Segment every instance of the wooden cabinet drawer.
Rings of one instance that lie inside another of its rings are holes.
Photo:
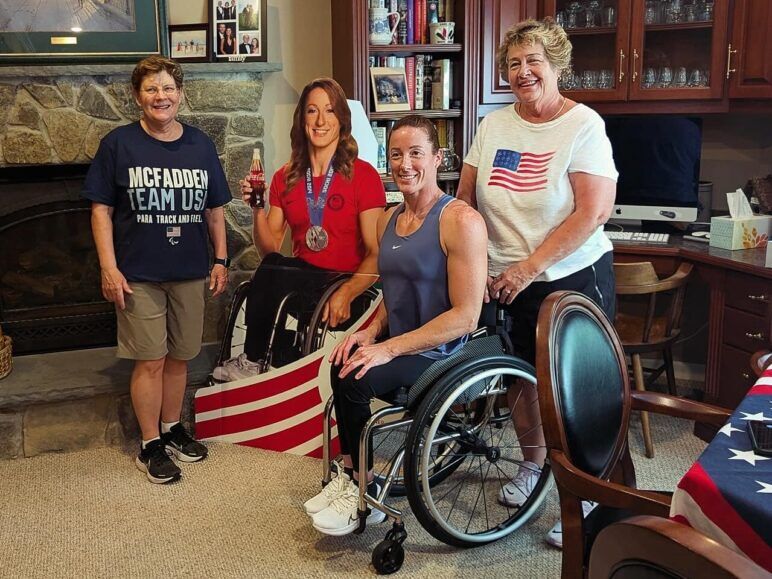
[[[717,404],[727,408],[734,409],[744,397],[748,390],[755,383],[755,376],[750,367],[750,354],[724,344],[721,349],[719,380],[721,386],[718,395]]]
[[[770,303],[772,300],[772,282],[769,280],[752,276],[740,274],[734,274],[727,277],[726,305],[734,308],[764,316],[768,315]]]
[[[768,346],[770,342],[769,327],[769,320],[765,317],[759,316],[731,308],[725,308],[724,315],[724,321],[723,344],[728,344],[749,353],[762,349]]]

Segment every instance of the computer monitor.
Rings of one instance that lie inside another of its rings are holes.
[[[606,130],[612,146],[614,159],[619,175],[615,205],[611,219],[680,222],[693,222],[697,220],[701,141],[701,119],[689,117],[654,115],[606,117]]]

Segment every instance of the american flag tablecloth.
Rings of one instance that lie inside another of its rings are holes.
[[[672,500],[670,515],[673,519],[686,524],[736,551],[744,554],[767,570],[772,572],[772,459],[753,452],[746,424],[750,420],[772,421],[772,368],[768,368],[751,389],[728,421],[679,483]]]

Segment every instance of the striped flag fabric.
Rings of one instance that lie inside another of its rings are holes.
[[[540,154],[527,152],[521,152],[505,149],[498,149],[494,157],[491,172],[487,186],[497,186],[516,193],[528,193],[546,189],[548,166],[554,155],[554,151]]]
[[[772,458],[754,452],[747,428],[748,420],[758,420],[772,423],[772,367],[762,375],[696,462],[679,482],[672,499],[670,517],[693,528],[751,559],[772,573],[772,472]]]
[[[194,404],[195,410],[196,436],[202,440],[221,441],[270,450],[322,458],[324,406],[331,394],[329,355],[334,346],[351,333],[367,327],[374,318],[381,299],[377,299],[349,331],[335,334],[335,339],[327,339],[324,348],[288,365],[256,376],[199,389],[196,393]],[[338,454],[337,429],[334,425],[332,456]]]

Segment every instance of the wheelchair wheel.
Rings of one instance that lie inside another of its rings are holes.
[[[236,357],[244,351],[246,335],[246,300],[249,289],[250,281],[244,281],[235,290],[231,300],[230,310],[219,355],[218,365],[220,365],[229,359]]]
[[[507,390],[515,387],[520,394],[514,404],[513,413],[521,412],[534,400],[536,384],[534,367],[512,356],[503,355],[467,362],[451,370],[437,381],[417,408],[407,439],[405,470],[405,480],[409,502],[418,520],[429,533],[442,542],[459,547],[471,547],[491,542],[508,535],[526,522],[542,504],[550,488],[549,466],[545,464],[538,482],[526,501],[518,508],[499,503],[499,492],[513,479],[524,460],[523,447],[511,420],[501,420],[508,413],[501,407]],[[443,480],[432,479],[441,464],[453,465]],[[525,384],[521,391],[514,379],[523,379],[518,384]],[[534,428],[522,434],[527,436]]]

